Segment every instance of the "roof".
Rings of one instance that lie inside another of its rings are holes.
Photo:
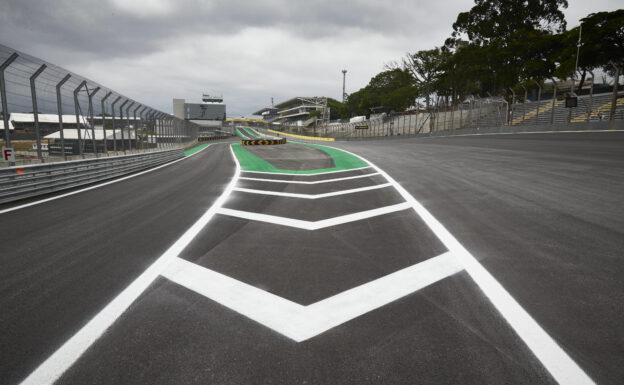
[[[266,107],[258,111],[253,113],[253,115],[261,115],[263,111],[264,112],[270,109],[282,109],[285,107],[289,106],[298,101],[302,101],[311,102],[309,101],[316,99],[320,99],[317,97],[294,97],[292,98],[287,100],[269,107]]]
[[[12,113],[9,115],[9,119],[14,122],[24,122],[28,123],[30,122],[34,122],[34,113]],[[40,123],[59,123],[58,116],[57,114],[38,114],[38,119]],[[63,123],[74,124],[76,123],[76,116],[74,115],[63,114]]]
[[[8,127],[9,125],[9,130],[13,130],[14,128],[14,127],[11,120],[9,118]],[[3,119],[0,119],[0,130],[4,130],[4,123]]]
[[[9,116],[9,120],[15,122],[25,123],[29,123],[34,122],[34,113],[11,113]],[[59,123],[58,118],[58,114],[42,114],[38,114],[38,119],[40,123]],[[76,123],[76,115],[63,114],[63,123],[74,124]],[[100,119],[103,117],[95,115],[94,118]],[[123,116],[122,120],[127,120],[127,117]],[[120,119],[117,115],[114,120],[118,120]],[[105,117],[109,120],[112,118],[109,116]],[[141,120],[139,116],[137,116],[137,120]],[[134,120],[134,116],[129,119]]]
[[[78,129],[63,129],[64,139],[73,140],[78,140]],[[81,137],[84,139],[92,139],[91,133],[91,129],[81,129]],[[44,139],[60,139],[60,130],[45,136]],[[95,129],[95,140],[103,140],[104,136],[103,130],[99,129]],[[113,130],[106,130],[106,136],[107,140],[113,140]],[[117,129],[119,130],[115,130],[115,135],[117,139],[121,139],[121,130]],[[124,131],[124,139],[128,139],[128,131]],[[130,132],[130,139],[135,139],[134,132]]]

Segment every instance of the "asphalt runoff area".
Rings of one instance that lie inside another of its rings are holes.
[[[0,382],[8,384],[208,384],[443,384],[479,384],[622,383],[624,376],[624,259],[624,132],[535,134],[406,139],[329,143],[330,148],[310,145],[240,146],[240,140],[213,144],[181,161],[129,179],[39,204],[36,199],[0,207],[3,231],[0,278]]]

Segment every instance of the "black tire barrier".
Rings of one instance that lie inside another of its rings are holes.
[[[241,141],[242,145],[272,145],[285,144],[287,139],[283,138],[281,139],[263,139],[247,140],[243,140]]]
[[[198,142],[211,141],[216,140],[220,140],[227,139],[230,137],[228,136],[213,136],[209,137],[200,137],[198,138]]]

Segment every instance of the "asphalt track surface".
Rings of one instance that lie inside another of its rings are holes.
[[[178,271],[166,271],[157,277],[103,334],[58,379],[61,384],[282,383],[360,384],[365,383],[527,383],[556,383],[554,378],[466,270],[460,269],[406,295],[317,333],[282,322],[290,315],[277,312],[268,327],[249,303],[235,311],[231,302],[209,299],[185,274],[215,272],[214,280],[235,279],[245,293],[255,287],[277,302],[277,298],[307,309],[397,272],[444,258],[449,250],[425,221],[411,210],[402,210],[313,230],[216,213],[177,257]],[[419,202],[458,240],[587,375],[597,383],[618,384],[624,381],[624,230],[624,136],[620,133],[582,133],[410,139],[331,144],[364,157],[392,177]],[[151,265],[216,202],[236,173],[236,165],[226,144],[216,144],[186,160],[128,180],[0,215],[3,235],[0,278],[0,383],[15,384],[23,380]],[[392,186],[368,189],[388,182],[369,168],[335,174],[298,176],[240,173],[240,177],[276,179],[282,182],[240,179],[222,207],[225,213],[259,213],[272,218],[294,218],[304,225],[327,218],[403,204],[405,198]],[[282,159],[274,154],[280,146],[252,150],[283,167],[302,170],[330,162],[322,153],[303,149],[299,158],[294,145],[286,145]],[[363,191],[317,199],[299,199],[287,194],[325,194],[354,189]],[[317,184],[296,184],[283,181],[321,181],[339,176],[356,178]],[[375,291],[349,299],[375,298]],[[255,306],[263,307],[264,295]]]

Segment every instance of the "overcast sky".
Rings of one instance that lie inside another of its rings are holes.
[[[269,104],[272,96],[276,103],[294,96],[327,96],[341,100],[342,69],[348,69],[346,87],[348,93],[364,87],[372,77],[382,70],[385,63],[398,59],[406,53],[441,45],[451,32],[451,26],[459,12],[470,10],[474,2],[470,0],[394,1],[364,0],[347,1],[329,0],[94,0],[1,0],[0,5],[0,43],[56,64],[100,83],[138,101],[167,112],[172,112],[172,97],[199,103],[202,93],[223,94],[229,117],[251,117],[251,113]],[[569,0],[569,7],[565,12],[569,28],[578,25],[578,20],[591,12],[615,10],[623,6],[622,0]]]

